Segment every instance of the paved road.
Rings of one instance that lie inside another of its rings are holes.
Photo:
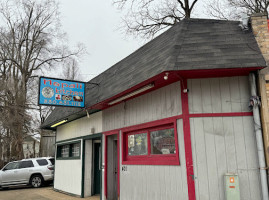
[[[57,192],[54,191],[52,187],[47,187],[37,188],[39,189],[33,188],[28,187],[26,188],[14,188],[7,190],[0,190],[0,200],[82,200],[81,198],[75,197],[74,197]],[[96,196],[92,197],[84,198],[86,200],[100,200],[100,198]]]

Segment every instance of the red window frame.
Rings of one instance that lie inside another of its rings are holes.
[[[122,133],[123,138],[122,143],[122,164],[125,165],[180,165],[179,158],[179,153],[178,140],[177,131],[176,120],[165,120],[163,121],[158,121],[158,123],[152,123],[144,124],[142,127],[141,125],[135,126],[130,129],[122,130],[123,135]],[[150,132],[154,131],[167,129],[171,129],[172,128],[174,129],[175,147],[176,153],[174,154],[151,154],[151,147]],[[128,136],[130,135],[141,134],[143,133],[147,133],[148,153],[147,155],[128,155]]]

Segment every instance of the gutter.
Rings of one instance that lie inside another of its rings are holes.
[[[269,199],[268,194],[268,186],[266,170],[266,165],[265,160],[264,149],[262,133],[260,116],[259,103],[259,101],[253,101],[253,115],[255,132],[257,145],[258,154],[259,166],[260,173],[261,179],[262,192],[263,200],[267,200]],[[251,94],[252,98],[257,99],[257,92],[256,81],[254,73],[250,73],[249,78]]]

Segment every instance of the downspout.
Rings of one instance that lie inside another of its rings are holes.
[[[261,180],[262,192],[263,200],[268,200],[268,185],[267,181],[266,168],[265,159],[263,142],[261,126],[260,114],[259,107],[259,103],[256,101],[254,101],[253,108],[253,115],[255,132],[257,145],[258,155],[259,165]],[[253,73],[250,73],[249,77],[251,93],[251,96],[255,98],[256,97],[257,97],[256,83],[255,76]]]

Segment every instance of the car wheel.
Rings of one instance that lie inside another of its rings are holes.
[[[39,175],[36,175],[32,176],[30,181],[30,185],[35,188],[41,187],[41,186],[43,183],[43,178]]]

